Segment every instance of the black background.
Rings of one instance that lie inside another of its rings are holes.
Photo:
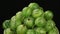
[[[56,25],[60,31],[60,1],[58,0],[54,1],[56,0],[13,0],[15,1],[9,0],[2,0],[0,6],[1,10],[0,8],[0,33],[2,34],[3,32],[2,24],[4,20],[10,19],[12,16],[16,14],[16,12],[21,11],[24,7],[29,5],[29,3],[34,2],[38,3],[40,6],[44,8],[44,11],[48,10],[52,10],[52,11],[54,14],[53,20],[55,21]]]

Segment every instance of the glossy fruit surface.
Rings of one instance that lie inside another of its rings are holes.
[[[11,19],[10,26],[11,29],[14,30],[15,30],[16,26],[16,20],[14,15]]]
[[[35,21],[35,25],[41,27],[45,26],[46,22],[46,20],[42,17],[38,17]]]
[[[20,25],[21,24],[23,19],[22,14],[22,12],[20,11],[16,13],[15,23],[16,27]]]
[[[31,15],[32,9],[28,7],[24,7],[22,11],[22,15],[25,17],[27,17]]]
[[[54,27],[53,29],[48,32],[48,34],[59,34],[59,32],[57,28],[58,27]]]
[[[19,25],[17,28],[16,32],[18,33],[16,34],[26,34],[27,30],[26,26],[22,25]]]
[[[4,30],[4,34],[13,34],[13,33],[10,28],[8,28]]]
[[[35,34],[35,31],[33,29],[29,29],[27,32],[27,34]]]
[[[44,11],[40,9],[36,9],[34,10],[33,11],[32,16],[35,18],[42,16],[44,12],[42,12]]]
[[[34,10],[34,9],[38,9],[39,7],[40,6],[36,3],[31,3],[27,6],[29,7]]]
[[[43,8],[43,7],[40,6],[36,3],[30,3],[29,5],[25,7],[20,11],[18,11],[15,15],[10,18],[12,19],[7,20],[6,19],[3,23],[4,34],[59,34],[59,31],[53,19],[53,14],[51,10],[46,10],[46,12]]]
[[[55,27],[55,22],[52,20],[48,20],[46,26],[45,26],[47,31],[48,31]]]
[[[24,23],[28,28],[32,28],[34,24],[34,19],[31,17],[26,18],[24,19]]]
[[[3,23],[3,28],[5,29],[10,27],[10,20],[5,20]]]
[[[52,11],[48,10],[46,11],[45,11],[44,15],[46,20],[49,20],[53,18],[53,14]]]
[[[36,34],[46,34],[46,30],[43,28],[39,28],[41,27],[37,28],[36,29]]]

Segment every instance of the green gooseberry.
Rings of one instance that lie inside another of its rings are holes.
[[[36,34],[46,34],[46,32],[45,28],[37,27],[39,28],[36,28],[35,32],[36,30]]]
[[[34,10],[35,9],[39,9],[39,5],[36,3],[31,3],[27,6]]]
[[[24,23],[28,28],[32,28],[34,24],[34,18],[30,17],[24,19]]]
[[[48,32],[48,34],[59,34],[59,31],[57,27],[55,26],[53,29]]]
[[[4,34],[13,34],[13,30],[12,32],[10,28],[8,28],[4,30]]]
[[[3,23],[3,28],[5,29],[10,27],[10,20],[5,20]]]
[[[28,29],[26,34],[35,34],[35,31],[32,29]]]
[[[27,27],[23,25],[19,25],[16,30],[17,34],[26,34],[27,30]]]
[[[22,11],[22,13],[23,17],[27,17],[31,16],[32,10],[32,9],[28,7],[24,7]]]
[[[53,20],[48,20],[45,27],[47,31],[48,31],[55,27],[56,24],[55,23]]]
[[[45,10],[44,16],[46,20],[49,20],[53,18],[53,14],[52,11],[48,10],[46,12]]]
[[[44,17],[39,17],[35,19],[35,25],[39,27],[44,27],[46,24],[46,19],[45,21]]]
[[[35,18],[37,18],[43,15],[44,11],[43,13],[43,10],[39,9],[35,9],[34,11],[33,9],[32,16]]]

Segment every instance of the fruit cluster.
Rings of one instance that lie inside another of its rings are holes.
[[[17,12],[16,15],[15,15],[12,17],[10,18],[12,19],[6,20],[3,22],[4,34],[59,34],[58,27],[57,29],[55,22],[51,19],[53,18],[53,14],[51,10],[48,10],[44,12],[43,8],[41,7],[36,3],[31,3],[27,6],[29,7],[24,7],[22,10],[22,11]]]

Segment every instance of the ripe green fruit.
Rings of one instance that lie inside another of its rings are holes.
[[[5,20],[3,23],[3,28],[5,29],[10,27],[10,20]]]
[[[34,24],[34,19],[31,17],[26,18],[24,19],[24,23],[28,28],[32,28]]]
[[[18,33],[16,34],[26,34],[27,30],[26,26],[22,25],[19,25],[17,28],[16,32]]]
[[[22,15],[25,17],[27,17],[31,15],[32,9],[28,7],[24,7],[22,11]]]
[[[14,15],[11,19],[10,26],[11,29],[14,30],[15,30],[16,26],[16,20]]]
[[[47,31],[48,31],[55,27],[55,22],[52,20],[48,20],[46,26],[45,26]]]
[[[47,10],[44,14],[45,19],[48,20],[52,19],[53,17],[53,13],[49,10]]]
[[[29,7],[34,10],[34,9],[38,9],[39,7],[40,6],[36,3],[31,3],[27,6]]]
[[[16,27],[20,25],[21,24],[23,19],[22,14],[22,12],[17,12],[16,15],[16,19],[15,17],[16,21],[15,19],[16,23]]]
[[[39,9],[35,9],[34,11],[33,9],[32,16],[35,18],[42,16],[44,12],[42,11],[44,10]]]
[[[53,29],[48,32],[48,34],[59,34],[59,32],[57,28],[58,27],[54,27]]]
[[[43,28],[40,27],[36,28],[36,34],[46,34],[46,30]]]
[[[22,16],[23,18],[22,13],[21,11],[20,11],[16,13],[16,20],[18,21],[22,21]]]
[[[35,31],[33,29],[29,29],[26,34],[35,34]]]
[[[35,21],[35,25],[39,27],[41,27],[45,26],[46,22],[46,20],[42,17],[38,17]]]
[[[59,32],[56,26],[54,25],[56,25],[54,21],[52,20],[53,16],[53,15],[52,11],[48,10],[44,12],[44,11],[43,7],[38,7],[40,6],[36,3],[31,3],[27,6],[29,7],[24,7],[22,10],[22,12],[20,11],[16,13],[17,14],[12,17],[10,18],[12,19],[6,20],[3,22],[4,34],[59,34]]]
[[[13,33],[10,28],[8,28],[4,30],[4,34],[13,34]]]

